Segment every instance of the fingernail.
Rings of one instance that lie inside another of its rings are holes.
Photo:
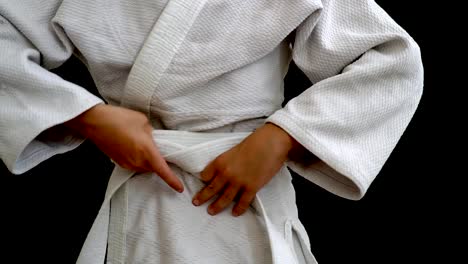
[[[232,214],[235,218],[236,217],[240,216],[239,212],[235,211],[233,211]]]
[[[214,209],[212,208],[208,208],[208,212],[210,215],[214,215],[215,213]]]
[[[200,201],[196,199],[194,201],[193,199],[193,203],[195,206],[199,206],[200,205]]]
[[[180,188],[177,190],[179,193],[183,193],[184,189],[185,188]]]

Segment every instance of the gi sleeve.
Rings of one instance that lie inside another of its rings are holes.
[[[53,17],[59,7],[60,0],[44,1],[22,1],[0,0],[0,157],[12,173],[19,174],[25,172],[53,155],[66,152],[78,146],[84,139],[74,135],[61,124],[73,118],[102,101],[81,87],[66,81],[47,70],[59,66],[71,56],[74,48],[71,42],[66,36],[61,26],[53,22]]]
[[[280,126],[307,149],[319,158],[320,162],[310,164],[288,161],[288,166],[295,172],[336,195],[355,200],[362,198],[372,182],[381,169],[402,135],[413,115],[421,98],[423,85],[423,69],[419,47],[411,37],[382,9],[373,0],[323,0],[323,8],[309,17],[297,28],[293,51],[293,60],[311,81],[313,85],[291,100],[281,109],[272,114],[266,121]]]

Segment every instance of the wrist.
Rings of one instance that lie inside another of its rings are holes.
[[[291,153],[301,151],[299,150],[303,149],[302,145],[299,143],[290,135],[285,130],[278,126],[272,123],[267,122],[264,126],[270,130],[274,134],[273,137],[275,141],[279,143],[279,146],[281,146],[281,151],[286,155],[284,156],[289,156]]]
[[[276,134],[272,137],[276,140],[273,142],[279,142],[280,149],[285,157],[285,159],[289,159],[298,162],[306,164],[311,164],[319,160],[314,154],[309,151],[296,140],[288,133],[280,127],[272,123],[267,122],[265,126]]]
[[[78,133],[83,136],[88,137],[88,133],[91,128],[95,126],[97,118],[99,117],[99,113],[100,113],[108,106],[104,104],[99,104],[94,106],[72,119],[66,122],[64,122],[64,126]]]

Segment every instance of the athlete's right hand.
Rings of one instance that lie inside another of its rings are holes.
[[[183,192],[183,184],[172,171],[160,153],[155,144],[152,137],[152,127],[147,117],[143,114],[139,112],[121,107],[102,104],[98,104],[70,121],[63,123],[68,127],[76,131],[96,144],[99,148],[121,167],[139,172],[154,172],[158,175],[170,186],[177,191]]]

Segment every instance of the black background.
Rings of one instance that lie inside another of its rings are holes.
[[[359,201],[349,201],[333,195],[296,175],[293,182],[296,188],[300,217],[307,229],[311,240],[312,251],[320,263],[405,263],[436,262],[440,252],[439,245],[447,243],[439,237],[446,232],[445,225],[435,220],[441,214],[439,210],[445,205],[436,189],[444,173],[440,168],[441,162],[436,155],[439,142],[435,140],[438,129],[443,122],[439,108],[441,99],[436,97],[436,91],[441,82],[441,74],[437,66],[442,59],[440,55],[441,48],[433,36],[442,32],[441,23],[432,16],[440,8],[429,5],[403,5],[403,1],[379,0],[379,4],[404,28],[409,32],[421,47],[425,71],[425,90],[419,107],[407,130],[381,172],[375,180],[365,197]],[[36,168],[22,175],[12,175],[0,164],[2,195],[2,263],[33,263],[37,262],[54,263],[74,263],[103,198],[108,176],[113,168],[106,157],[89,142],[74,151],[53,157]],[[61,76],[95,92],[91,80],[83,66],[76,60],[71,60],[55,71]],[[298,90],[307,85],[307,79],[292,66],[285,83],[289,87]],[[294,92],[286,96],[294,96]]]

